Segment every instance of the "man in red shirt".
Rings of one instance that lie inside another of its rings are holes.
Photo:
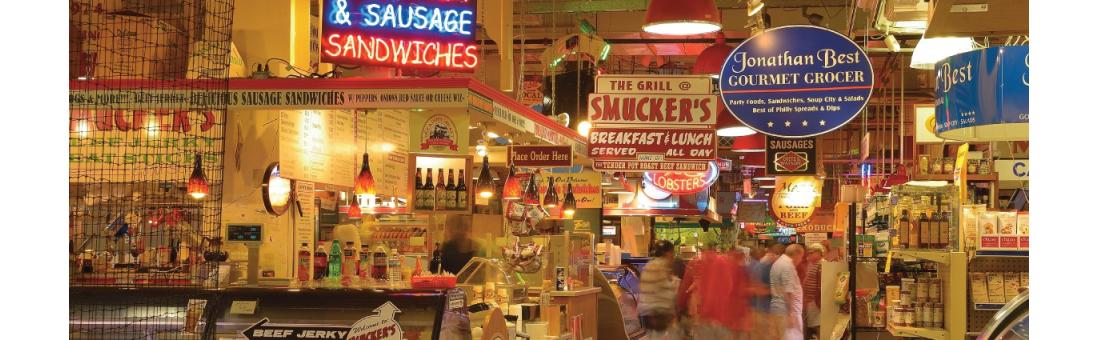
[[[809,245],[804,263],[806,263],[806,272],[802,279],[802,283],[804,295],[804,302],[805,324],[806,331],[804,335],[806,340],[812,339],[813,335],[819,336],[820,319],[819,317],[820,311],[821,289],[820,285],[821,279],[821,260],[825,251],[823,245],[817,243]]]

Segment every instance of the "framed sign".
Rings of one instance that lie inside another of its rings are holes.
[[[472,72],[479,63],[478,48],[475,41],[477,4],[475,0],[431,0],[409,1],[361,0],[332,0],[324,2],[321,43],[321,61],[330,63],[428,69],[465,72]]]
[[[509,146],[510,151],[508,155],[510,163],[517,167],[571,167],[573,159],[572,148],[570,145],[551,145],[519,146]]]
[[[821,183],[816,176],[777,176],[775,182],[775,188],[770,200],[774,218],[786,225],[802,225],[809,221],[819,203],[821,195]]]
[[[768,137],[766,144],[766,174],[770,176],[785,175],[816,175],[818,165],[816,158],[817,144],[815,138],[787,139],[788,138]]]
[[[864,108],[870,97],[874,83],[873,68],[867,55],[858,45],[842,34],[822,27],[797,25],[771,29],[748,39],[734,49],[723,66],[719,80],[722,100],[730,112],[747,126],[771,136],[796,138],[820,135],[837,129],[848,123]]]

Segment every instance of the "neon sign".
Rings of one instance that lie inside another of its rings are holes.
[[[479,63],[478,50],[475,40],[476,0],[423,0],[419,1],[387,0],[333,0],[326,2],[322,32],[321,61],[330,63],[367,65],[471,72]]]
[[[681,195],[698,193],[708,188],[714,183],[718,176],[718,166],[716,162],[711,161],[707,171],[699,172],[645,172],[644,177],[645,183],[650,184],[662,191],[671,194]]]

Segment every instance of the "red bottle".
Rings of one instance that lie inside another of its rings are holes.
[[[306,282],[309,280],[310,270],[311,272],[310,265],[312,261],[311,257],[311,253],[308,247],[307,243],[302,243],[298,254],[299,260],[298,258],[297,278],[299,282]]]

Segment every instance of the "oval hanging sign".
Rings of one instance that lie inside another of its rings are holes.
[[[723,102],[730,112],[747,126],[769,135],[781,137],[807,137],[823,134],[839,128],[851,121],[864,108],[870,97],[874,83],[873,68],[867,55],[857,44],[841,34],[821,27],[796,25],[771,29],[748,39],[734,49],[725,62],[721,72],[720,87]]]
[[[777,176],[775,180],[775,187],[774,192],[771,196],[771,210],[778,221],[786,225],[795,226],[807,223],[812,216],[816,207],[820,203],[821,191],[821,184],[818,178],[814,176]]]
[[[700,192],[711,186],[716,180],[718,176],[718,167],[716,162],[710,162],[707,171],[701,172],[645,172],[644,177],[645,181],[655,187],[665,192],[678,195],[693,194]]]

